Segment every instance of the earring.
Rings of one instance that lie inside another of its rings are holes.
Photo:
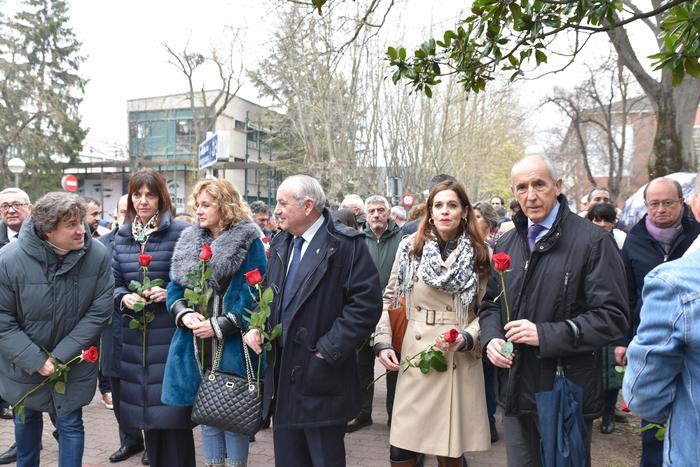
[[[433,218],[429,218],[428,222],[430,225],[434,225],[434,221]]]

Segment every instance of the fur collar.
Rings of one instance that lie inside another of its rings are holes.
[[[171,262],[171,273],[174,280],[184,287],[192,287],[187,278],[187,274],[193,271],[195,266],[199,259],[202,243],[211,243],[213,255],[210,264],[214,272],[210,283],[212,287],[219,295],[226,291],[219,289],[223,286],[227,286],[232,276],[236,274],[245,262],[250,246],[254,240],[260,237],[258,228],[252,221],[244,220],[237,225],[229,227],[214,241],[209,231],[196,225],[190,226],[183,231],[176,245]]]

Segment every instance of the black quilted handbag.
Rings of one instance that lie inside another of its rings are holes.
[[[262,383],[259,390],[257,382],[253,377],[253,371],[247,346],[242,342],[244,356],[246,368],[246,378],[233,374],[219,371],[220,361],[223,349],[223,340],[215,339],[217,343],[212,366],[202,377],[193,408],[191,418],[194,423],[215,427],[227,431],[250,436],[255,434],[260,429],[262,422]],[[195,358],[197,355],[197,347],[195,343]]]

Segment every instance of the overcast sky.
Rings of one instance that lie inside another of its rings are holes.
[[[245,51],[245,66],[250,69],[255,67],[256,62],[269,48],[268,38],[275,24],[275,11],[281,0],[139,0],[106,1],[102,0],[69,0],[72,28],[82,44],[82,52],[87,58],[80,73],[89,80],[81,109],[84,125],[90,128],[89,138],[126,144],[128,139],[126,101],[130,99],[170,94],[185,91],[186,80],[169,62],[161,43],[166,42],[179,50],[189,41],[192,50],[204,50],[211,44],[221,41],[226,27],[242,28]],[[382,33],[389,34],[405,31],[405,45],[414,46],[427,37],[432,23],[434,32],[453,26],[460,13],[470,2],[451,0],[398,0],[390,16],[390,23]],[[580,80],[581,68],[578,64],[565,72],[522,84],[522,103],[537,117],[530,120],[534,133],[553,123],[557,118],[553,110],[535,111],[538,101],[549,93],[554,85],[571,86]],[[595,60],[607,54],[606,38],[602,35],[595,40],[584,58]],[[256,89],[245,85],[238,95],[254,101],[258,101]],[[8,10],[16,8],[17,0],[9,0]],[[216,79],[208,79],[208,89],[217,85]],[[530,143],[538,143],[536,135]]]

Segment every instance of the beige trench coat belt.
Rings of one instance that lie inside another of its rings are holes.
[[[419,306],[412,310],[410,320],[416,321],[430,325],[457,325],[457,314],[453,311],[451,306],[448,306],[445,311],[441,310],[426,309]]]

